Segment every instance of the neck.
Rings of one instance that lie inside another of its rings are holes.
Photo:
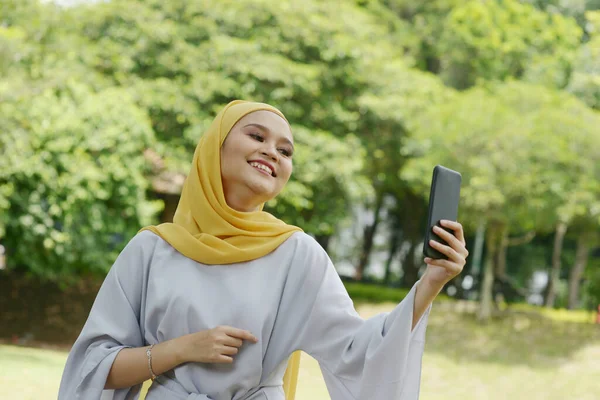
[[[258,211],[261,202],[258,202],[256,196],[251,194],[233,193],[225,191],[225,199],[228,206],[233,209],[240,212],[251,212]]]

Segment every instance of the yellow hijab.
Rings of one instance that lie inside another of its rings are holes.
[[[221,177],[220,149],[225,139],[232,128],[241,118],[250,113],[261,110],[267,110],[285,118],[279,110],[267,104],[236,100],[228,104],[216,117],[207,131],[200,140],[195,151],[191,170],[185,181],[179,203],[172,223],[164,223],[157,226],[149,226],[142,229],[154,232],[185,256],[203,264],[220,265],[249,261],[265,256],[274,250],[295,232],[302,230],[295,226],[287,224],[266,212],[262,211],[263,205],[256,212],[239,212],[228,206],[225,199]]]

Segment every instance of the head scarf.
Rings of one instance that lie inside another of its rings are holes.
[[[279,110],[267,104],[236,100],[228,104],[216,117],[196,147],[190,172],[185,181],[179,203],[172,223],[164,223],[157,226],[149,226],[142,229],[154,232],[185,256],[203,264],[219,265],[250,261],[265,256],[274,250],[295,232],[302,230],[295,226],[287,224],[261,209],[253,212],[240,212],[228,206],[225,199],[221,177],[220,149],[226,137],[234,125],[244,116],[255,111],[264,110],[272,112],[287,120]]]

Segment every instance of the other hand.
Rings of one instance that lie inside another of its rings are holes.
[[[179,349],[180,358],[182,362],[221,363],[232,363],[234,357],[238,352],[244,340],[257,343],[258,339],[248,331],[227,326],[217,326],[216,328],[201,331],[191,334],[183,336],[179,339],[180,344]]]

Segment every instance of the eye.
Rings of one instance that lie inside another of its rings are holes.
[[[289,150],[285,148],[280,148],[279,150],[281,154],[285,156],[286,157],[291,157],[293,153]]]
[[[256,140],[263,143],[264,139],[260,134],[256,133],[250,133],[249,136]]]

